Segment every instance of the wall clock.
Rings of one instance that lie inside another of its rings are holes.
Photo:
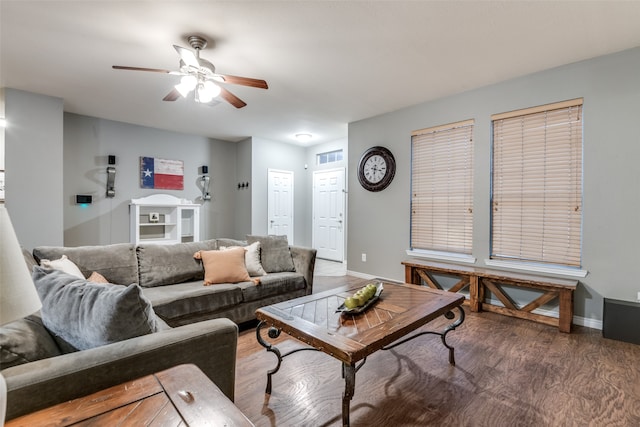
[[[375,192],[383,190],[390,184],[394,177],[396,168],[395,159],[393,155],[387,148],[379,146],[374,146],[365,151],[360,159],[358,169],[358,179],[363,188],[369,191]]]

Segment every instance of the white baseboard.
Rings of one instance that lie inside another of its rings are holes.
[[[367,274],[349,270],[347,270],[346,274],[348,275],[357,277],[365,279],[373,279],[377,277]]]
[[[574,316],[573,318],[573,322],[574,324],[599,330],[602,330],[603,326],[603,321],[601,320],[581,317],[579,316]]]

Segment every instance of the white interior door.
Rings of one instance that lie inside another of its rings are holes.
[[[345,172],[344,168],[316,171],[313,175],[313,247],[317,249],[317,256],[320,258],[344,262],[345,199]]]
[[[294,194],[293,190],[294,176],[292,171],[287,171],[268,169],[268,234],[281,235],[287,235],[289,244],[294,244],[293,223],[293,210]]]

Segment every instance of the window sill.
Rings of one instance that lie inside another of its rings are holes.
[[[476,258],[471,255],[446,252],[435,251],[415,249],[414,250],[408,249],[410,250],[406,250],[407,255],[418,258],[432,259],[435,260],[456,262],[460,263],[473,264],[476,262]]]
[[[514,269],[532,273],[540,273],[553,274],[562,276],[579,277],[583,278],[588,274],[587,270],[575,268],[558,266],[551,266],[539,264],[535,264],[513,261],[505,261],[501,260],[485,259],[484,262],[486,266],[491,267]]]

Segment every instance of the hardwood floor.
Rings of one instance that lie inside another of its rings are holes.
[[[446,350],[437,336],[426,335],[390,350],[374,353],[357,373],[355,394],[351,404],[351,426],[640,426],[640,346],[602,338],[601,331],[577,326],[571,334],[562,333],[553,327],[491,313],[471,313],[467,311],[467,318],[462,326],[448,335],[447,341],[455,347],[456,367],[449,365]],[[322,353],[311,351],[299,352],[285,358],[279,372],[273,376],[273,390],[270,397],[264,393],[267,370],[276,366],[276,358],[256,342],[255,325],[244,325],[239,337],[236,376],[235,404],[257,427],[341,426],[341,402],[344,386],[338,361]],[[361,280],[353,277],[327,277],[315,276],[314,290],[319,291],[343,284],[345,280]],[[274,341],[283,352],[303,346],[298,341],[284,334]],[[429,323],[423,330],[439,329],[449,322],[444,319]]]

